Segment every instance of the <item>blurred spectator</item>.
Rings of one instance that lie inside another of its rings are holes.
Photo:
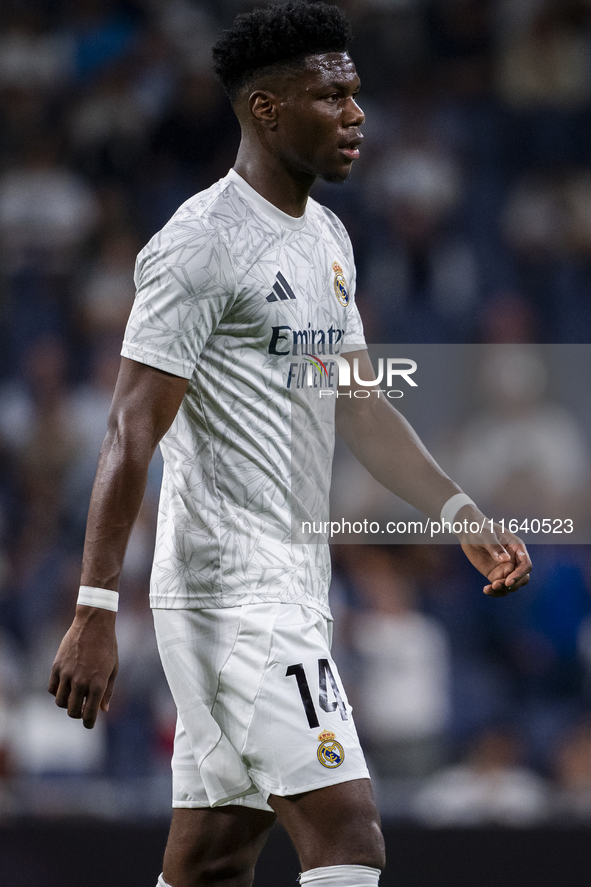
[[[351,3],[351,11],[355,18],[356,50],[355,55],[356,63],[364,76],[364,89],[383,102],[390,102],[394,96],[393,84],[397,90],[407,86],[425,88],[431,83],[431,70],[428,57],[427,32],[422,0],[364,0]]]
[[[98,248],[95,261],[90,267],[87,277],[81,288],[80,311],[80,324],[92,341],[99,342],[105,338],[121,342],[135,294],[134,277],[135,259],[142,245],[132,232],[126,230],[106,232]]]
[[[9,11],[5,20],[5,29],[0,34],[0,89],[4,87],[16,87],[49,91],[62,84],[69,74],[73,63],[71,43],[56,30],[48,30],[44,25],[42,12],[30,3],[17,10]]]
[[[488,87],[490,79],[491,55],[493,44],[493,24],[491,12],[491,4],[480,0],[438,0],[427,5],[430,28],[430,44],[433,58],[437,66],[437,80],[439,85],[455,94],[472,96],[481,94]]]
[[[520,181],[510,197],[505,216],[505,229],[508,240],[512,247],[531,261],[545,263],[552,258],[564,256],[591,256],[591,212],[589,208],[591,195],[591,170],[584,168],[573,168],[568,170],[542,171],[528,175]]]
[[[584,672],[585,692],[587,699],[591,700],[591,615],[587,615],[580,623],[577,640],[577,650]],[[591,587],[591,576],[589,576],[589,569],[587,566],[587,585]]]
[[[74,73],[78,82],[84,84],[92,81],[95,76],[117,62],[132,50],[139,33],[140,6],[131,2],[122,3],[117,0],[66,0],[63,33],[73,43]]]
[[[0,155],[3,169],[7,169],[9,165],[21,164],[23,152],[23,145],[27,145],[35,138],[39,132],[47,132],[50,115],[55,111],[53,104],[44,93],[38,90],[19,87],[5,87],[0,89]]]
[[[37,520],[36,535],[31,521],[26,521],[19,541],[21,558],[10,578],[17,590],[22,629],[23,660],[18,698],[13,701],[9,748],[15,774],[29,776],[54,775],[100,775],[106,762],[106,734],[104,720],[91,731],[82,729],[80,722],[67,718],[47,692],[48,675],[59,643],[70,622],[79,583],[79,559],[69,557],[59,546],[58,525],[52,536]],[[37,801],[42,808],[44,802],[41,796]]]
[[[557,821],[562,824],[587,823],[591,822],[591,723],[588,718],[581,721],[566,731],[556,749],[553,765],[553,774],[557,793],[555,814]]]
[[[187,73],[179,84],[176,99],[162,118],[154,134],[152,148],[157,157],[179,165],[183,173],[190,176],[195,185],[195,189],[207,187],[214,181],[225,174],[233,162],[238,145],[239,132],[237,122],[219,85],[208,70]]]
[[[193,3],[188,0],[168,0],[168,2],[155,4],[155,12],[159,26],[179,58],[185,70],[210,72],[211,68],[210,49],[217,35],[218,27],[211,17],[207,8],[208,4],[219,14],[224,12],[225,3]],[[229,14],[232,19],[237,11],[230,2]]]
[[[518,251],[534,261],[545,261],[562,250],[568,224],[560,191],[560,182],[546,171],[526,175],[518,184],[510,196],[505,217],[505,230],[509,243]]]
[[[94,178],[128,176],[134,172],[142,155],[142,150],[147,142],[151,119],[141,106],[133,92],[131,79],[127,70],[121,66],[105,73],[81,99],[73,110],[69,122],[71,147],[78,167]]]
[[[411,556],[395,546],[391,549],[360,547],[351,561],[352,578],[364,606],[351,625],[351,641],[360,663],[360,676],[355,686],[356,709],[359,728],[365,740],[371,763],[379,777],[404,776],[422,776],[436,768],[441,762],[444,750],[444,738],[450,714],[450,676],[449,645],[445,632],[435,619],[424,614],[417,608],[415,569]]]
[[[463,330],[464,337],[470,328],[471,310],[479,294],[478,268],[475,255],[468,241],[454,232],[449,218],[462,197],[462,170],[456,159],[435,142],[418,133],[388,156],[386,161],[376,170],[372,185],[375,209],[385,219],[380,234],[374,238],[365,259],[367,274],[365,283],[379,318],[383,342],[429,342],[454,340],[450,329]]]
[[[59,163],[55,140],[45,133],[39,133],[29,145],[21,164],[7,170],[0,180],[0,245],[8,271],[13,273],[21,268],[26,261],[42,261],[46,270],[54,273],[70,266],[73,251],[82,245],[98,220],[98,209],[94,195],[82,179]]]
[[[67,381],[67,358],[62,342],[51,338],[44,338],[30,346],[25,365],[27,385],[7,385],[3,393],[4,409],[0,409],[1,419],[0,430],[11,449],[17,473],[16,486],[20,505],[13,517],[6,583],[9,594],[15,597],[18,614],[18,630],[26,644],[33,643],[38,631],[45,628],[47,620],[55,616],[60,603],[60,591],[65,554],[63,534],[63,486],[72,461],[75,457],[80,442],[73,430],[70,397]]]
[[[535,347],[504,345],[489,348],[482,356],[477,378],[478,384],[475,401],[481,409],[463,426],[455,428],[444,463],[457,482],[473,496],[485,513],[515,518],[531,517],[580,518],[590,477],[590,455],[580,427],[575,417],[564,407],[551,401],[547,394],[549,370]]]
[[[532,304],[524,296],[517,292],[501,291],[492,296],[483,307],[481,314],[479,339],[484,343],[491,344],[531,344],[540,341],[539,326],[539,320]]]
[[[59,428],[64,436],[63,446],[68,450],[71,445],[72,439],[65,403],[69,393],[67,372],[68,360],[64,342],[54,336],[44,336],[29,344],[23,363],[21,373],[5,384],[0,391],[0,434],[6,443],[20,458],[27,459],[27,452],[34,451],[36,439],[43,439],[45,430],[38,431],[39,425],[45,423],[59,436]],[[51,448],[49,444],[53,437],[51,432],[48,436],[48,459]],[[57,459],[62,463],[68,459]]]
[[[416,799],[415,814],[424,825],[443,827],[497,825],[530,827],[546,820],[549,808],[549,790],[543,779],[520,763],[520,744],[513,731],[502,728],[491,728],[477,738],[465,762],[442,771],[428,780]]]
[[[148,24],[137,42],[133,56],[128,66],[131,83],[131,94],[141,113],[148,119],[159,120],[174,97],[177,86],[177,61],[174,56],[172,44],[152,25]]]
[[[532,4],[533,13],[529,21],[523,21],[520,27],[507,30],[501,43],[498,64],[498,88],[501,95],[508,102],[529,109],[537,105],[555,105],[573,107],[587,102],[591,97],[591,82],[588,75],[588,59],[590,46],[589,17],[589,6],[582,0],[565,0],[559,3],[546,0],[539,4]]]
[[[14,641],[6,631],[0,628],[0,816],[3,811],[4,799],[1,785],[4,778],[11,775],[14,769],[14,763],[11,745],[14,726],[14,710],[24,683],[24,666],[21,655]]]
[[[153,621],[148,598],[149,572],[152,556],[156,513],[153,502],[144,502],[130,541],[122,578],[122,586],[125,590],[125,600],[117,620],[117,634],[119,649],[120,673],[110,708],[110,715],[106,726],[108,741],[108,760],[110,772],[118,777],[145,776],[155,772],[161,764],[158,746],[158,730],[162,729],[163,700],[168,691],[161,665],[153,628]]]
[[[11,752],[14,759],[16,772],[27,775],[95,775],[101,771],[105,758],[105,722],[98,723],[92,731],[80,729],[80,723],[65,716],[46,691],[26,695],[15,708],[14,733],[12,737]]]
[[[512,707],[514,721],[519,723],[528,742],[528,755],[531,762],[546,769],[549,765],[549,752],[554,746],[565,724],[571,722],[585,704],[584,687],[584,673],[580,655],[580,641],[581,627],[589,617],[590,607],[587,570],[588,556],[585,546],[562,545],[558,546],[536,546],[534,550],[538,574],[534,593],[521,596],[512,596],[503,608],[487,607],[488,655],[494,657],[508,680],[507,700]]]

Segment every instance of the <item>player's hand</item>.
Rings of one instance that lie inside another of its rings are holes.
[[[99,709],[107,712],[118,668],[118,656],[115,632],[115,612],[103,609],[78,605],[74,621],[62,641],[53,664],[48,689],[56,698],[56,703],[59,707],[66,708],[69,716],[78,719],[82,718],[84,726],[90,729],[95,724]]]
[[[528,584],[532,564],[525,545],[519,537],[507,531],[503,532],[500,524],[493,524],[495,532],[485,531],[480,538],[460,536],[461,545],[464,552],[473,565],[487,578],[489,583],[482,588],[485,594],[495,597],[504,596]]]

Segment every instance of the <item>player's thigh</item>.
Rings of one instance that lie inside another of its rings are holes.
[[[197,887],[203,883],[229,882],[233,885],[249,885],[252,881],[256,861],[265,843],[275,818],[273,813],[246,807],[230,805],[216,808],[174,808],[164,860],[164,880],[175,887]]]
[[[335,865],[363,865],[382,869],[385,863],[384,845],[379,816],[369,779],[359,779],[332,785],[298,795],[286,797],[271,795],[268,801],[287,831],[297,851],[303,871],[314,868]]]
[[[249,776],[264,797],[270,794],[283,797],[299,795],[328,786],[369,777],[349,704],[337,667],[330,654],[329,629],[325,619],[309,608],[298,605],[276,604],[274,608],[271,629],[265,642],[269,652],[263,668],[259,670],[256,699],[253,705],[245,710],[245,726],[238,735],[228,734],[234,748],[243,735],[242,753],[249,766]],[[230,693],[217,695],[225,702],[228,712],[236,713],[235,697],[239,695],[249,657],[252,659],[253,637],[258,637],[255,623],[245,635],[246,649],[241,659],[235,646],[236,665]]]

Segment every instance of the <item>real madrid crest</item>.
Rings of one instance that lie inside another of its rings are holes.
[[[334,273],[334,285],[335,293],[339,302],[343,307],[347,307],[349,303],[350,297],[346,280],[341,266],[335,261],[332,266],[332,269]]]
[[[321,764],[328,768],[333,769],[339,766],[343,763],[345,757],[345,753],[341,744],[336,741],[335,734],[329,730],[324,730],[319,734],[318,739],[320,743],[317,753],[318,759]]]

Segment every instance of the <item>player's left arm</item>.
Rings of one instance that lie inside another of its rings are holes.
[[[352,381],[351,396],[337,398],[336,415],[337,429],[355,455],[373,476],[387,488],[434,520],[439,520],[443,505],[455,494],[462,492],[459,486],[446,475],[428,451],[410,424],[383,396],[354,397],[355,390],[363,387]],[[489,580],[483,591],[492,596],[502,596],[528,583],[532,564],[524,544],[514,533],[502,532],[499,525],[495,524],[491,532],[490,522],[476,506],[467,503],[457,512],[456,520],[486,524],[479,534],[459,534],[458,538],[466,555],[473,564]],[[375,376],[368,352],[364,350],[343,354],[351,365],[354,359],[358,360],[358,377],[367,381]]]

